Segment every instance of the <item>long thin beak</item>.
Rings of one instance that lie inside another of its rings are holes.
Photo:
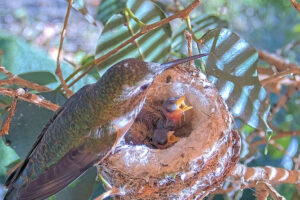
[[[164,70],[180,64],[193,60],[209,55],[207,54],[200,54],[196,55],[180,59],[178,59],[162,64],[162,66]]]

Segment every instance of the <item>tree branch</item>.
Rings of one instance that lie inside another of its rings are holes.
[[[258,200],[267,200],[267,198],[269,195],[275,200],[285,200],[285,198],[278,193],[274,188],[272,185],[265,181],[260,181],[262,182],[258,182],[255,188],[256,188],[256,196]]]
[[[17,95],[19,96],[17,97],[23,100],[34,104],[40,106],[44,107],[50,110],[55,111],[59,108],[59,105],[53,103],[46,100],[42,98],[37,95],[30,93],[26,93],[22,95],[18,95],[18,90],[8,89],[9,88],[0,87],[0,94],[6,95],[7,96],[14,97]]]
[[[254,187],[258,182],[263,181],[267,181],[272,184],[280,184],[284,183],[299,184],[300,171],[296,170],[288,170],[281,168],[277,168],[269,166],[261,167],[248,167],[244,165],[240,164],[237,164],[235,169],[232,174],[233,177],[237,179],[241,179],[241,182],[245,184],[248,187]]]
[[[192,34],[189,32],[185,30],[184,33],[187,39],[188,43],[188,56],[192,56]],[[190,65],[194,66],[194,60],[191,60],[190,63]]]
[[[289,63],[287,61],[280,57],[274,54],[272,54],[262,50],[260,50],[259,52],[258,50],[259,56],[259,58],[263,60],[276,67],[278,71],[283,71],[288,69],[297,68],[297,66],[295,64]]]
[[[300,4],[295,1],[297,0],[291,0],[291,2],[297,11],[300,13]]]
[[[291,74],[300,74],[300,68],[296,68],[292,67],[294,68],[290,68],[286,70],[273,75],[267,78],[260,81],[262,86],[264,86],[270,83],[275,82],[276,82],[284,76]]]
[[[272,136],[271,141],[281,138],[286,137],[298,136],[300,135],[300,131],[275,131],[279,134],[278,135]],[[257,146],[262,144],[266,144],[267,140],[266,138],[262,138],[262,139],[255,142],[251,143],[251,146]]]
[[[5,123],[0,131],[0,136],[1,138],[3,134],[6,134],[7,135],[9,131],[10,125],[10,123],[15,111],[17,102],[17,96],[18,98],[17,94],[14,98],[12,103],[10,109],[7,119]],[[26,92],[23,89],[24,93]]]
[[[45,86],[42,86],[38,84],[25,80],[21,78],[16,75],[13,74],[7,70],[4,66],[0,66],[0,73],[2,73],[8,77],[8,79],[2,80],[0,80],[0,85],[11,85],[13,84],[20,85],[27,88],[33,89],[37,91],[42,92],[51,91],[51,89]]]

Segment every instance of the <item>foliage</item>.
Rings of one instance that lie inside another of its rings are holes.
[[[171,48],[171,38],[172,34],[170,25],[168,23],[166,26],[150,32],[138,39],[133,43],[129,45],[96,67],[102,73],[110,66],[126,58],[134,57],[135,58],[139,58],[148,61],[159,62],[161,63],[166,61]],[[131,18],[130,20],[123,14],[114,14],[108,21],[104,27],[102,34],[97,44],[96,57],[97,59],[113,49],[132,36],[130,29],[135,33],[141,28],[139,24]],[[142,22],[145,24],[153,23],[165,18],[164,12],[155,4],[149,1],[143,1],[129,0],[126,4],[126,8],[130,9],[135,16]]]
[[[257,66],[259,61],[257,50],[234,32],[229,29],[230,24],[236,24],[236,19],[231,16],[221,16],[215,13],[204,12],[198,12],[191,15],[191,28],[184,20],[175,26],[169,23],[155,30],[148,32],[100,64],[74,86],[74,92],[86,84],[95,82],[113,64],[125,58],[133,57],[153,62],[163,63],[173,56],[182,57],[187,55],[186,47],[187,43],[183,33],[184,30],[189,30],[195,38],[202,41],[201,45],[194,42],[194,53],[210,53],[198,65],[204,64],[206,74],[210,81],[214,83],[235,117],[243,121],[238,127],[245,136],[242,142],[247,143],[246,138],[256,131],[269,129],[267,122],[269,110],[268,99],[273,107],[279,102],[280,96],[285,94],[287,87],[282,87],[279,94],[271,93],[269,98],[266,91],[261,85],[258,79]],[[102,33],[97,43],[95,55],[87,56],[78,64],[82,67],[106,54],[137,33],[142,29],[143,24],[151,24],[166,18],[169,14],[166,5],[157,4],[149,0],[103,0],[98,9],[97,19],[104,24]],[[5,159],[0,159],[0,184],[4,182],[7,170],[23,159],[53,112],[20,100],[17,105],[17,109],[12,121],[9,134],[0,140],[0,157]],[[24,79],[55,89],[59,84],[55,74],[56,63],[43,51],[8,33],[0,32],[0,48],[2,52],[2,64],[9,71]],[[290,153],[289,157],[273,145],[269,149],[269,155],[263,155],[264,147],[260,146],[254,156],[259,157],[249,165],[261,165],[272,164],[276,166],[292,167],[291,157],[298,153],[294,146],[298,146],[299,137],[285,137],[274,140],[275,144],[282,146],[284,150]],[[96,180],[96,172],[94,167],[62,191],[49,199],[89,199],[103,192],[103,188]],[[234,25],[233,29],[243,34],[249,41],[257,46],[273,50],[286,42],[288,38],[299,37],[299,22],[288,25],[290,29],[282,31],[289,36],[273,43],[278,35],[271,24],[265,24],[268,31],[272,30],[275,33],[254,35],[260,30],[250,30],[247,26],[247,32],[240,27]],[[272,118],[272,125],[279,130],[296,131],[300,129],[299,123],[300,115],[300,92],[295,92],[288,100],[285,107],[281,108]],[[274,12],[283,9],[289,12],[290,8],[286,3],[273,0],[272,3],[263,1],[245,1],[249,8],[259,13],[258,17],[254,16],[250,21],[260,19],[264,9],[269,8],[273,18],[269,21],[274,21]],[[62,105],[66,99],[60,89],[38,94],[51,102]],[[5,96],[0,96],[2,120],[6,119],[11,99]],[[294,185],[283,185],[278,190],[289,199],[293,199],[296,194]],[[80,11],[90,22],[95,23],[87,11],[86,6],[82,0],[74,2],[73,7]],[[68,76],[76,70],[69,64],[63,61],[62,68],[64,77]],[[230,4],[226,1],[219,0],[202,8],[208,12],[213,7]],[[294,51],[285,51],[295,62],[300,61]],[[246,189],[241,199],[246,199],[247,194],[254,193]],[[243,7],[232,2],[231,10]],[[250,146],[246,147],[245,154],[249,153]],[[280,15],[278,19],[284,19],[286,15]],[[287,16],[294,20],[293,13]],[[220,195],[214,199],[224,199]],[[4,75],[0,75],[1,79],[5,79]],[[233,12],[234,16],[241,13]],[[286,165],[282,162],[291,163]],[[255,140],[260,138],[255,136]]]

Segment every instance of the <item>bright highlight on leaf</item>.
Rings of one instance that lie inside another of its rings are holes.
[[[206,63],[206,71],[209,78],[217,87],[222,97],[226,102],[234,116],[239,118],[252,127],[263,130],[268,130],[267,119],[269,111],[268,96],[264,88],[260,84],[257,74],[257,69],[258,55],[257,51],[244,40],[234,33],[227,29],[218,29],[220,28],[209,31],[200,39],[204,42],[201,47],[201,51],[209,54],[209,56],[203,58]]]
[[[171,36],[172,34],[170,25],[168,24],[164,26],[148,33],[139,38],[133,43],[127,46],[97,66],[101,74],[102,74],[111,66],[121,60],[128,58],[138,58],[154,62],[162,63],[166,61],[171,48]],[[133,19],[129,16],[130,19],[128,23],[124,14],[114,14],[108,21],[105,26],[98,42],[95,58],[97,59],[118,46],[128,39],[132,37],[131,29],[135,35],[142,27]],[[126,3],[127,8],[131,10],[135,17],[145,24],[150,24],[161,20],[166,17],[164,13],[157,5],[150,1],[144,0],[130,0]]]

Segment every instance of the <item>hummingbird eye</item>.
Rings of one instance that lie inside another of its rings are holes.
[[[151,83],[147,83],[143,85],[139,88],[142,90],[146,90],[150,84]]]

